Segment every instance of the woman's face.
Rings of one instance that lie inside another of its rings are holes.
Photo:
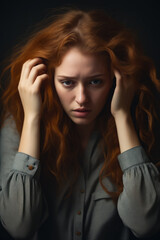
[[[86,125],[93,124],[99,114],[102,110],[106,102],[109,91],[111,86],[111,82],[110,75],[107,69],[106,60],[105,58],[101,56],[85,54],[75,47],[70,49],[65,55],[62,60],[61,64],[55,69],[55,79],[54,77],[55,88],[65,112],[74,123],[78,125]]]

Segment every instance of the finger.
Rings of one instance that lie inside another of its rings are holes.
[[[120,87],[120,85],[121,87],[123,82],[122,81],[122,77],[119,71],[115,69],[114,68],[114,73],[116,80],[116,86]]]
[[[120,72],[116,69],[114,69],[114,74],[117,79],[121,77],[121,76]]]
[[[42,59],[40,58],[33,58],[35,59],[30,59],[25,62],[22,67],[21,77],[21,81],[28,79],[31,69],[38,64],[42,63]]]
[[[39,92],[40,91],[40,87],[41,87],[43,81],[47,80],[49,78],[48,74],[44,73],[44,74],[39,75],[34,82],[33,87],[35,91]]]
[[[43,74],[47,72],[46,71],[47,69],[45,64],[39,64],[33,67],[32,68],[29,75],[28,79],[28,83],[33,84],[36,79],[38,76]]]

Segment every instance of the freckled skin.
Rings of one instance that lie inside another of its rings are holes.
[[[97,117],[103,108],[106,102],[111,85],[111,78],[110,80],[105,58],[101,56],[85,54],[77,48],[71,48],[65,55],[60,65],[55,70],[54,84],[61,103],[65,111],[69,117],[75,124],[80,125],[86,126],[94,123]],[[85,108],[90,109],[89,115],[88,113],[86,117],[81,118],[74,115],[74,110],[81,107]],[[70,77],[69,79],[66,77]]]

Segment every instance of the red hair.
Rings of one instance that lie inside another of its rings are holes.
[[[46,27],[39,31],[30,38],[26,45],[20,48],[15,57],[5,71],[10,70],[10,80],[8,85],[2,96],[3,110],[3,114],[8,113],[12,115],[15,121],[19,133],[21,133],[23,121],[23,110],[18,91],[18,85],[23,63],[29,59],[37,57],[43,58],[47,65],[50,82],[48,80],[43,87],[42,92],[43,104],[42,109],[41,132],[41,159],[43,168],[52,173],[56,178],[58,182],[65,179],[71,174],[73,175],[73,183],[78,175],[79,169],[78,161],[76,161],[79,150],[77,137],[74,130],[74,125],[64,112],[60,103],[53,84],[54,72],[55,67],[60,64],[64,55],[69,48],[76,46],[86,53],[106,55],[106,64],[110,69],[117,68],[126,79],[135,81],[137,86],[137,91],[131,108],[134,124],[142,144],[151,158],[153,157],[157,163],[159,160],[154,153],[158,151],[156,147],[156,140],[158,137],[156,129],[160,117],[158,116],[159,107],[156,103],[156,99],[155,94],[160,91],[160,84],[156,76],[156,71],[152,61],[143,54],[135,38],[131,32],[101,11],[92,11],[86,12],[79,10],[71,10],[56,17],[56,19]],[[118,196],[122,189],[122,173],[117,160],[117,156],[120,152],[116,129],[114,120],[109,110],[107,115],[103,110],[98,119],[99,126],[103,139],[104,156],[105,160],[100,175],[100,181],[105,190],[110,193],[113,198]],[[117,192],[111,193],[103,186],[103,177],[109,177],[113,183],[117,186]],[[106,104],[110,107],[111,97]]]

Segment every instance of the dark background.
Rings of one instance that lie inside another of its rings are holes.
[[[59,0],[32,0],[34,1],[26,0],[17,1],[15,0],[9,1],[5,0],[7,1],[1,3],[0,12],[0,28],[1,32],[0,43],[0,61],[4,60],[8,56],[10,55],[14,46],[23,40],[32,32],[38,22],[47,19],[45,18],[52,14],[52,9],[64,7],[79,7],[83,9],[88,9],[92,8],[97,9],[104,9],[115,18],[136,32],[142,46],[146,54],[153,59],[159,76],[160,74],[160,69],[159,71],[160,61],[160,46],[159,48],[160,40],[160,8],[159,1],[154,0],[150,1],[136,0],[121,0],[103,0],[105,1],[97,0],[90,1],[84,0],[71,1]]]
[[[157,71],[158,76],[160,79],[160,10],[159,1],[146,1],[140,0],[130,1],[125,0],[121,1],[115,0],[103,1],[97,0],[89,1],[77,0],[79,1],[45,0],[41,1],[35,0],[31,1],[27,0],[16,1],[16,0],[9,1],[5,1],[0,3],[0,63],[1,61],[0,70],[1,71],[3,67],[2,62],[5,58],[6,60],[12,52],[14,46],[21,42],[25,42],[26,36],[30,34],[39,22],[45,19],[52,14],[53,9],[64,7],[77,7],[83,9],[105,9],[112,16],[132,30],[137,33],[137,35],[144,50],[145,54],[149,56],[154,61]],[[4,229],[0,225],[0,240],[4,240],[11,239]],[[11,216],[13,218],[13,222],[15,216]]]

